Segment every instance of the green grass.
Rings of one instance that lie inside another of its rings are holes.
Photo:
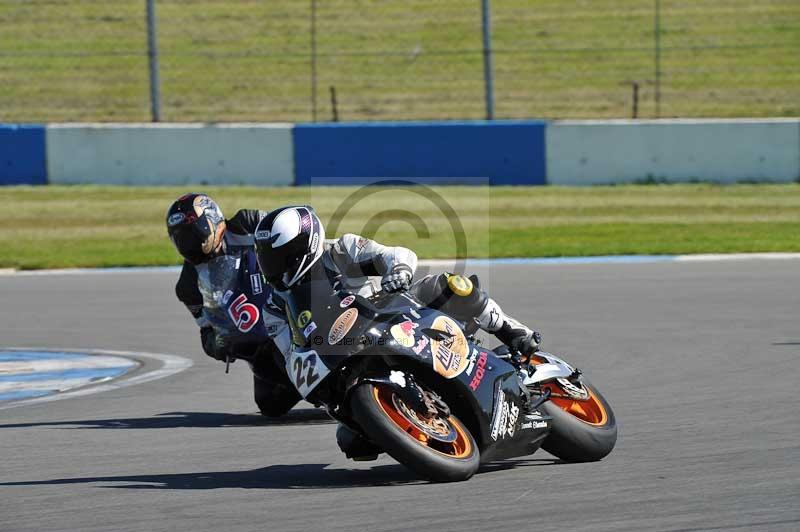
[[[469,257],[576,256],[615,254],[650,254],[788,251],[800,252],[800,184],[787,185],[665,185],[576,188],[556,187],[437,187],[426,193],[382,188],[368,198],[354,204],[336,233],[355,232],[415,249],[421,257],[444,258],[456,255],[455,232],[464,229]],[[0,188],[0,199],[8,215],[0,230],[0,267],[43,268],[95,266],[168,265],[179,261],[167,238],[163,218],[168,205],[186,189],[153,187],[50,186]],[[239,208],[270,209],[288,203],[311,203],[329,226],[334,213],[356,189],[352,188],[279,188],[211,187],[207,189],[230,217]],[[446,217],[430,199],[438,193],[457,213],[457,219]],[[423,223],[421,228],[413,226],[415,214]]]
[[[317,57],[319,118],[330,119],[329,86],[336,86],[342,120],[461,118],[484,117],[480,2],[457,0],[361,0],[326,0],[317,2]],[[632,80],[642,83],[640,117],[655,116],[654,1],[648,0],[492,0],[496,116],[503,118],[602,118],[630,116]],[[302,121],[311,119],[311,52],[309,0],[157,0],[164,121]],[[0,0],[0,121],[149,121],[148,84],[144,2],[43,0]],[[800,116],[800,1],[791,0],[662,0],[661,27],[662,116],[699,117]]]

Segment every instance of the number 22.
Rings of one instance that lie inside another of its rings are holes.
[[[316,361],[316,355],[312,354],[304,359],[300,358],[296,358],[293,364],[293,368],[295,372],[295,384],[298,389],[302,388],[304,385],[309,386],[313,385],[318,380],[319,376],[315,371]]]

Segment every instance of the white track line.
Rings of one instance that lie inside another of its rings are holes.
[[[62,393],[74,388],[80,387],[95,383],[107,382],[115,378],[113,377],[94,378],[90,377],[79,377],[75,378],[64,378],[49,380],[39,380],[27,382],[15,381],[0,383],[0,393],[24,391],[49,391],[52,393]],[[27,399],[20,399],[14,402],[20,402]],[[121,375],[116,378],[121,378]]]
[[[790,260],[800,258],[800,253],[734,253],[730,254],[702,254],[682,255],[676,256],[676,261],[683,262],[704,262],[727,261],[762,260]]]
[[[177,266],[167,266],[165,267],[138,267],[92,268],[45,269],[37,270],[26,270],[0,269],[0,276],[37,276],[60,275],[112,274],[125,273],[161,273],[165,272],[180,273],[181,268]]]
[[[0,361],[0,376],[23,375],[34,373],[44,373],[64,371],[73,369],[80,370],[102,369],[124,367],[133,368],[139,364],[129,358],[104,356],[100,355],[91,355],[77,360],[63,359],[49,359],[6,362]]]
[[[89,349],[80,350],[76,349],[28,348],[2,348],[11,351],[16,350],[37,351],[46,352],[50,351],[104,355],[113,355],[132,358],[147,358],[157,360],[163,364],[160,368],[127,378],[121,376],[118,381],[47,396],[17,401],[0,406],[0,410],[8,409],[22,406],[49,402],[76,397],[80,397],[102,392],[111,391],[130,386],[141,384],[174,375],[191,367],[194,363],[189,359],[178,355],[124,351]]]

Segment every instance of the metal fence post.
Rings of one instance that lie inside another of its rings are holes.
[[[317,17],[317,0],[311,0],[310,26],[311,64],[311,107],[312,121],[317,122],[317,107],[317,37],[316,19]]]
[[[656,118],[660,118],[661,112],[661,17],[660,0],[655,0],[654,34],[655,44],[655,109]]]
[[[482,23],[483,45],[483,61],[484,71],[485,93],[486,120],[494,120],[493,70],[492,65],[491,32],[491,23],[490,0],[481,0],[482,6]]]
[[[150,84],[150,95],[151,117],[152,122],[160,122],[160,92],[158,51],[156,33],[155,0],[146,0],[148,53]]]

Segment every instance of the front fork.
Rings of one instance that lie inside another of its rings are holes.
[[[500,358],[507,360],[517,368],[521,384],[521,388],[525,391],[528,407],[531,411],[536,410],[543,404],[551,398],[565,398],[581,400],[586,399],[587,394],[580,382],[582,371],[577,368],[573,368],[563,360],[546,353],[539,353],[527,356],[511,351],[505,346],[501,346],[495,349],[495,354]],[[551,386],[543,385],[547,382],[557,382],[560,389],[566,393],[554,392]]]

